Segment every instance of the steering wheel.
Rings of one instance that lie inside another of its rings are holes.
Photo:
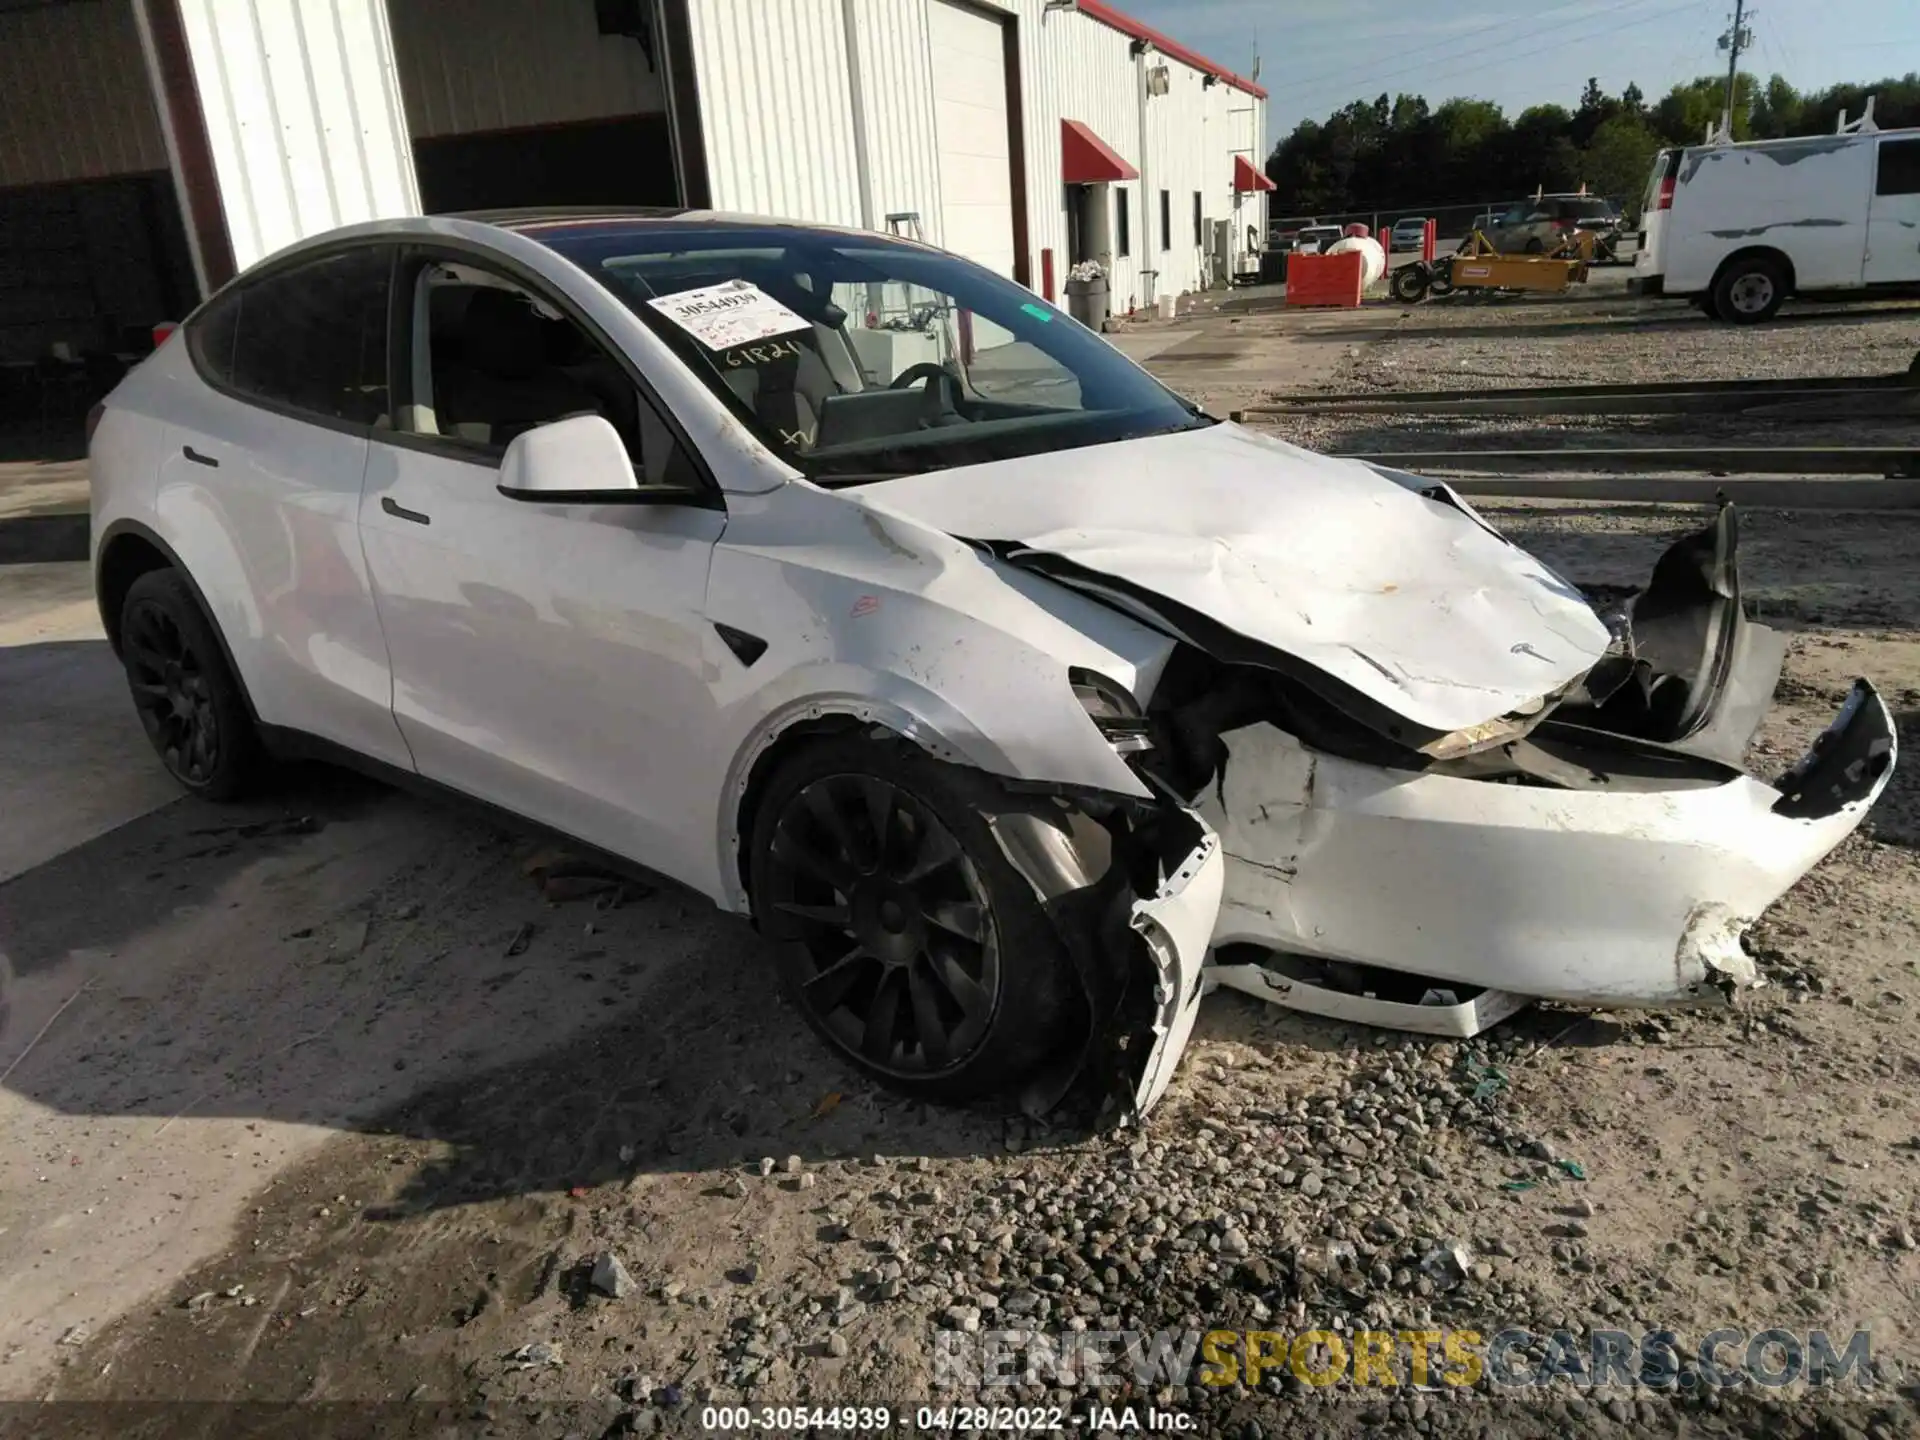
[[[920,381],[927,381],[925,392],[929,422],[936,424],[957,413],[960,390],[958,378],[940,362],[922,361],[909,366],[891,381],[888,388],[896,390],[906,389]]]

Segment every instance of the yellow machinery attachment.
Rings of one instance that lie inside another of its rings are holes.
[[[1507,255],[1498,253],[1482,232],[1476,230],[1452,260],[1450,278],[1453,289],[1473,288],[1549,292],[1558,292],[1587,280],[1593,251],[1593,238],[1590,232],[1578,230],[1569,234],[1554,251],[1540,255]]]

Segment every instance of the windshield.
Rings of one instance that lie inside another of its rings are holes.
[[[1581,219],[1604,218],[1613,218],[1617,212],[1611,200],[1600,198],[1580,198],[1565,202],[1565,214],[1570,218]]]
[[[707,222],[609,231],[603,227],[538,237],[593,274],[625,303],[780,457],[822,483],[856,483],[1214,424],[1069,316],[1018,285],[959,257],[877,235]]]

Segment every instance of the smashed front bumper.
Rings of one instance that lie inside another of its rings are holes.
[[[1270,724],[1254,724],[1222,736],[1229,757],[1220,783],[1200,799],[1199,813],[1220,836],[1229,861],[1215,944],[1238,942],[1532,997],[1601,1006],[1675,1005],[1711,1000],[1759,981],[1740,937],[1759,915],[1854,830],[1891,777],[1896,751],[1894,723],[1873,687],[1863,679],[1803,761],[1771,785],[1751,776],[1619,789],[1566,789],[1382,769],[1311,751]]]
[[[1163,1097],[1188,1042],[1204,990],[1204,970],[1220,908],[1227,867],[1220,840],[1192,809],[1171,803],[1131,813],[1082,796],[1076,804],[1018,804],[988,817],[990,828],[1005,857],[1031,887],[1069,953],[1089,1014],[1078,1052],[1060,1054],[1034,1076],[1022,1098],[1023,1108],[1036,1115],[1053,1110],[1074,1083],[1090,1073],[1098,1090],[1119,1099],[1133,1116],[1143,1115]]]

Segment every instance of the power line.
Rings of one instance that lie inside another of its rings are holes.
[[[1437,56],[1432,53],[1435,49],[1443,50],[1482,36],[1512,30],[1511,22],[1503,21],[1457,34],[1435,42],[1423,52],[1430,58],[1461,58],[1456,56]],[[1594,14],[1587,0],[1576,0],[1576,3],[1568,4],[1544,11],[1532,17],[1536,21],[1575,11],[1583,12],[1571,24]],[[1309,55],[1331,47],[1324,43],[1286,52],[1280,63],[1288,64],[1294,55],[1303,54]],[[1345,38],[1330,43],[1349,48],[1353,42]]]
[[[1541,35],[1561,30],[1644,4],[1648,0],[1617,0],[1613,4],[1597,11],[1587,6],[1569,7],[1582,9],[1583,13],[1570,20],[1547,26],[1516,30],[1511,26],[1488,27],[1506,32],[1504,39],[1450,56],[1440,57],[1428,55],[1418,62],[1382,73],[1359,76],[1350,81],[1326,82],[1309,87],[1300,93],[1311,96],[1360,88],[1371,89],[1382,82],[1426,71],[1435,58],[1443,59],[1448,65],[1479,55],[1497,51],[1511,44],[1532,40]],[[1476,30],[1475,35],[1487,32]]]
[[[1299,93],[1316,103],[1327,94],[1352,93],[1357,88],[1372,89],[1381,82],[1423,71],[1426,79],[1446,79],[1484,69],[1488,63],[1504,64],[1555,49],[1572,41],[1593,38],[1602,33],[1643,24],[1699,8],[1700,0],[1686,3],[1632,18],[1621,25],[1609,26],[1590,34],[1571,36],[1515,54],[1500,55],[1493,61],[1461,68],[1450,64],[1432,72],[1423,64],[1339,85],[1317,87]],[[1542,34],[1615,13],[1647,0],[1621,0],[1621,2],[1587,14],[1576,21],[1512,36],[1510,40],[1452,57],[1456,61],[1500,50],[1508,43],[1534,39]]]

